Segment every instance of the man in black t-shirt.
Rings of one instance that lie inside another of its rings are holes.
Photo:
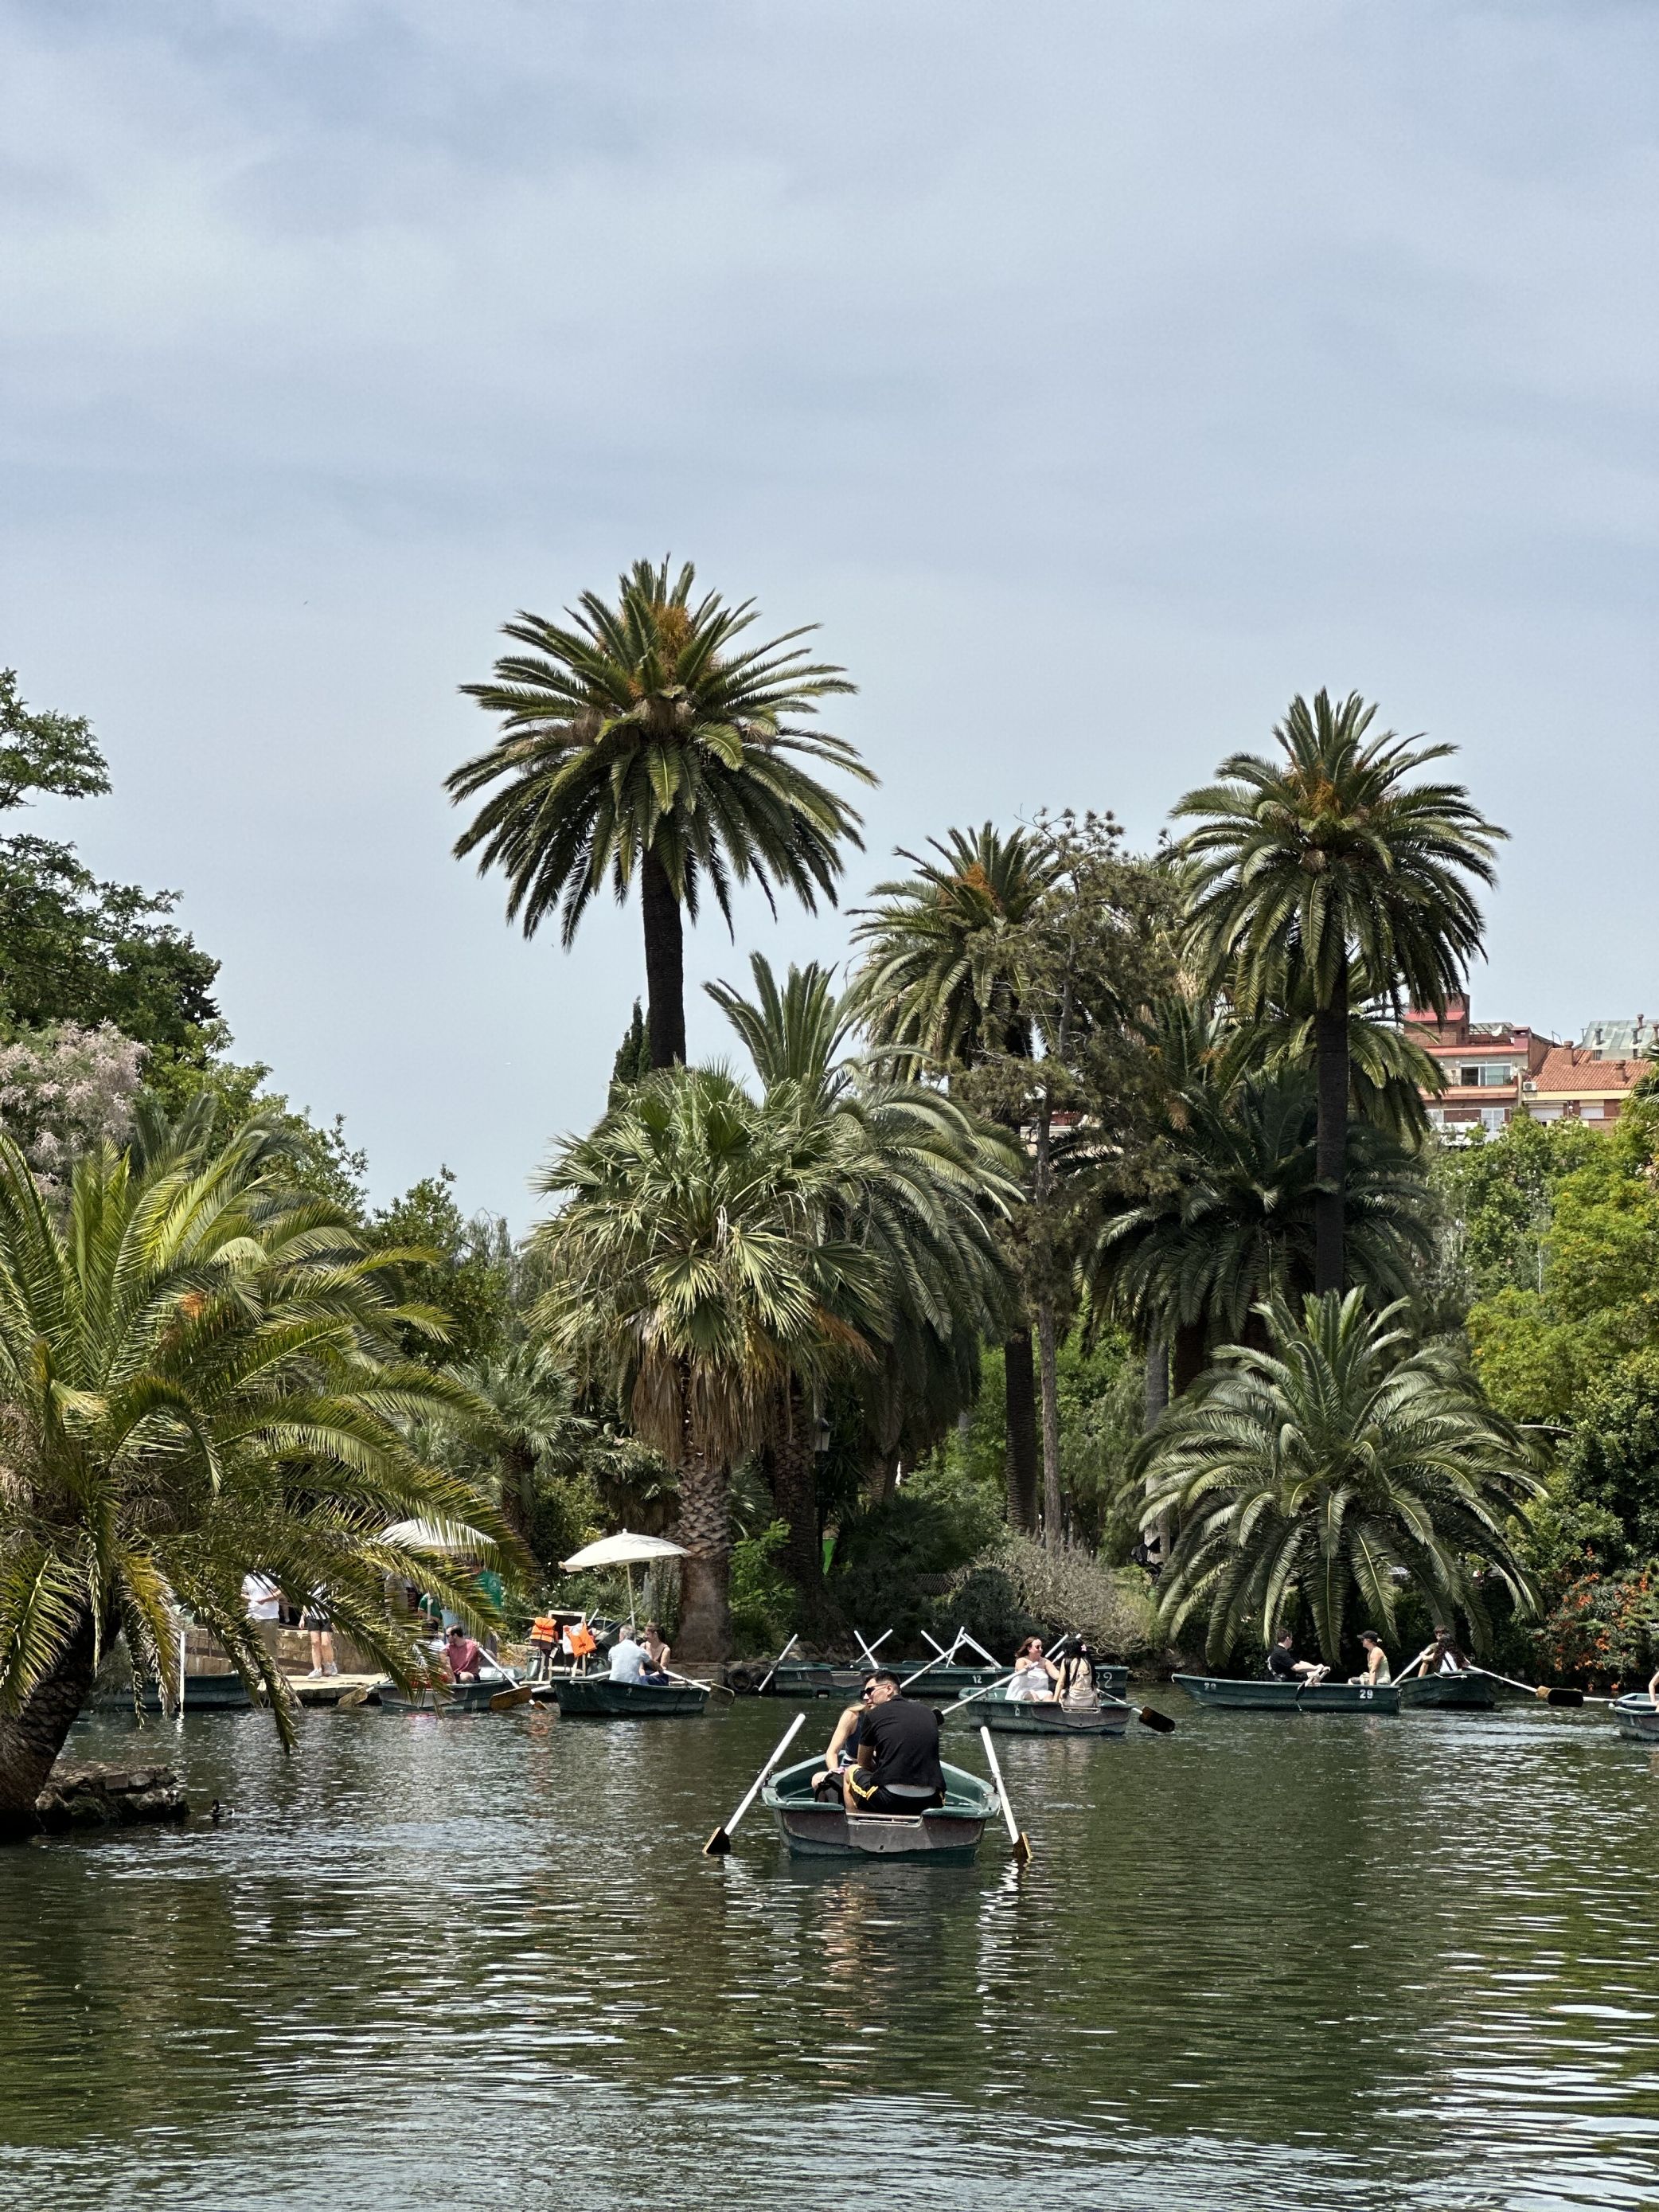
[[[845,1802],[848,1814],[915,1814],[942,1802],[945,1793],[939,1753],[939,1717],[931,1707],[902,1698],[896,1675],[878,1672],[871,1686],[868,1707],[860,1730],[857,1763],[845,1773]]]
[[[1316,1662],[1296,1659],[1293,1656],[1293,1637],[1291,1631],[1284,1630],[1268,1653],[1267,1665],[1269,1674],[1277,1680],[1316,1684],[1323,1680],[1329,1673],[1329,1668]]]

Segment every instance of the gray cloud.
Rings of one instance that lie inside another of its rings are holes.
[[[671,547],[782,626],[814,617],[863,690],[838,718],[884,776],[851,896],[931,830],[1067,800],[1115,805],[1143,838],[1225,749],[1261,740],[1293,688],[1358,685],[1400,724],[1456,740],[1479,797],[1514,830],[1480,1002],[1547,1025],[1659,1001],[1643,905],[1653,815],[1656,18],[1639,5],[1064,4],[754,5],[112,4],[0,13],[12,143],[0,180],[0,649],[35,697],[93,713],[118,768],[118,795],[75,822],[98,865],[185,887],[186,918],[217,953],[238,1041],[320,1111],[343,1107],[386,1190],[447,1158],[470,1199],[525,1214],[524,1177],[552,1131],[590,1117],[641,973],[632,917],[598,916],[573,956],[508,938],[498,893],[451,863],[440,778],[484,727],[453,687],[488,665],[498,623]],[[744,926],[784,951],[839,951],[842,924],[758,913]],[[696,972],[734,974],[740,955],[705,927]]]

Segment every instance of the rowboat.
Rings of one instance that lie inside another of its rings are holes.
[[[477,1680],[470,1679],[424,1687],[411,1692],[395,1682],[382,1679],[378,1692],[380,1705],[386,1710],[455,1716],[488,1712],[492,1697],[520,1686],[514,1677],[504,1674]]]
[[[1402,1711],[1432,1710],[1461,1712],[1489,1711],[1497,1709],[1498,1685],[1489,1674],[1474,1670],[1461,1670],[1457,1672],[1414,1675],[1401,1680],[1397,1686]]]
[[[1630,1739],[1650,1742],[1659,1742],[1659,1709],[1647,1692],[1633,1692],[1620,1698],[1611,1710],[1620,1734]]]
[[[188,1714],[206,1711],[240,1711],[248,1709],[252,1702],[246,1685],[238,1674],[232,1671],[222,1674],[201,1674],[186,1673],[184,1678],[184,1709]],[[130,1681],[118,1686],[100,1685],[92,1700],[94,1709],[106,1711],[133,1710],[134,1696]],[[162,1711],[161,1697],[155,1682],[146,1677],[137,1702],[144,1711],[155,1715]]]
[[[944,1804],[913,1815],[848,1814],[840,1805],[817,1802],[811,1794],[811,1778],[821,1763],[812,1759],[778,1771],[767,1784],[761,1802],[774,1813],[792,1857],[866,1859],[964,1866],[974,1863],[987,1822],[997,1814],[998,1799],[993,1785],[973,1773],[948,1764],[943,1766],[946,1794]]]
[[[1068,1708],[1054,1701],[1021,1701],[992,1696],[965,1706],[960,1717],[972,1724],[988,1726],[994,1732],[1032,1736],[1096,1738],[1124,1735],[1132,1711],[1124,1704],[1103,1703],[1096,1708]]]
[[[689,1682],[651,1683],[612,1678],[606,1674],[574,1675],[554,1681],[553,1688],[562,1717],[631,1719],[701,1716],[708,1702],[709,1690],[704,1684]]]
[[[785,1698],[843,1698],[858,1693],[868,1669],[823,1662],[787,1660],[780,1663],[773,1671],[767,1694]]]
[[[1374,1687],[1329,1681],[1314,1684],[1285,1682],[1270,1679],[1227,1679],[1176,1674],[1172,1680],[1202,1705],[1221,1710],[1321,1713],[1354,1712],[1396,1716],[1401,1708],[1398,1686]]]

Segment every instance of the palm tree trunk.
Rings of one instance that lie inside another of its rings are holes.
[[[1144,1429],[1150,1431],[1166,1410],[1170,1395],[1170,1365],[1167,1348],[1161,1340],[1155,1340],[1148,1345],[1146,1355],[1144,1401]]]
[[[1030,1332],[1026,1329],[1005,1343],[1007,1499],[1009,1524],[1019,1533],[1032,1534],[1036,1528],[1038,1465],[1034,1358]]]
[[[38,1825],[34,1804],[90,1692],[95,1674],[94,1626],[90,1614],[83,1617],[60,1662],[12,1715],[0,1711],[0,1838],[33,1832]]]
[[[647,849],[644,856],[641,881],[641,909],[645,941],[651,1065],[653,1071],[684,1062],[686,1055],[682,910],[665,869],[653,850]]]
[[[1170,1385],[1171,1395],[1180,1396],[1188,1390],[1203,1372],[1206,1365],[1206,1328],[1201,1322],[1177,1324],[1175,1334]]]
[[[1053,1304],[1045,1299],[1037,1305],[1037,1330],[1040,1375],[1043,1491],[1042,1538],[1047,1548],[1059,1549],[1063,1542],[1063,1509],[1061,1492],[1056,1334]]]
[[[1318,1184],[1315,1197],[1315,1291],[1320,1294],[1345,1289],[1345,1219],[1346,1143],[1350,1088],[1347,987],[1345,975],[1336,986],[1331,1007],[1316,1012],[1316,1021],[1317,1107],[1316,1168]]]
[[[703,1663],[725,1660],[731,1653],[729,1599],[730,1556],[729,1472],[723,1465],[712,1465],[701,1451],[688,1452],[680,1474],[680,1506],[675,1537],[687,1553],[682,1563],[682,1605],[675,1649],[685,1661]]]
[[[776,1509],[789,1531],[783,1551],[783,1565],[800,1593],[804,1608],[811,1611],[815,1595],[822,1589],[822,1553],[818,1529],[815,1457],[807,1412],[799,1386],[792,1386],[787,1413],[787,1428],[773,1449],[773,1495]]]

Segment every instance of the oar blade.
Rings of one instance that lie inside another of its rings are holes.
[[[533,1696],[533,1685],[523,1684],[495,1693],[489,1698],[488,1708],[490,1712],[496,1712],[508,1711],[529,1703]]]
[[[1573,1708],[1582,1708],[1585,1702],[1585,1695],[1581,1690],[1563,1686],[1554,1686],[1540,1690],[1540,1694],[1552,1705]]]
[[[1031,1848],[1025,1832],[1022,1830],[1018,1835],[1012,1847],[1011,1855],[1015,1863],[1023,1867],[1030,1863],[1032,1856]]]
[[[1150,1707],[1137,1708],[1137,1717],[1143,1725],[1154,1732],[1161,1734],[1171,1734],[1176,1732],[1176,1723],[1172,1717]]]
[[[714,1831],[703,1848],[703,1856],[715,1857],[729,1854],[732,1849],[731,1838],[726,1828],[722,1826]]]

